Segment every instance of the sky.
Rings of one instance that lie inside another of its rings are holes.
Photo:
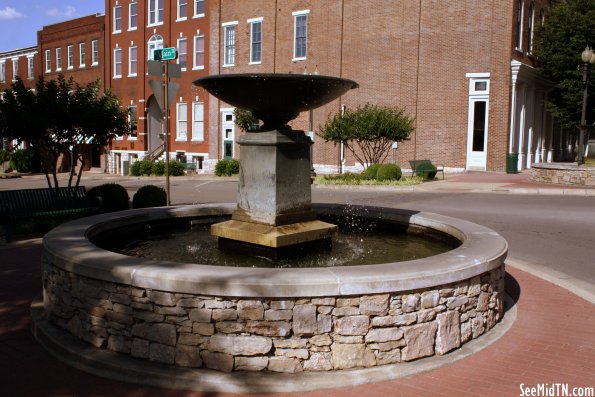
[[[37,45],[37,32],[44,26],[88,15],[99,13],[104,14],[104,0],[0,0],[0,51],[12,50]]]

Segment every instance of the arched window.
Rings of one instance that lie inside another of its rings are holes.
[[[535,2],[531,1],[529,11],[528,35],[528,52],[532,54],[533,44],[534,28],[535,12],[535,8],[534,3]]]
[[[155,34],[155,35],[151,36],[148,41],[148,60],[154,60],[154,50],[163,48],[163,37],[159,35]]]
[[[523,25],[523,17],[524,1],[522,0],[518,0],[517,21],[517,28],[516,45],[516,49],[521,50],[522,50]]]

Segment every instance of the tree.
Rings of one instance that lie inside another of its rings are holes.
[[[73,79],[66,80],[61,74],[57,80],[45,81],[42,75],[39,79],[34,90],[29,90],[19,78],[6,90],[0,104],[0,136],[26,143],[40,155],[42,169],[45,173],[49,188],[58,186],[57,163],[61,155],[70,155],[70,170],[68,186],[72,186],[77,161],[81,163],[76,181],[78,187],[82,173],[82,145],[93,144],[106,146],[116,134],[120,135],[128,132],[128,111],[121,107],[119,100],[110,91],[100,94],[100,84],[98,80],[83,86],[74,83]]]
[[[235,108],[234,111],[235,120],[235,124],[242,130],[246,132],[254,131],[258,129],[259,121],[252,113],[251,111],[246,110],[238,108]]]
[[[555,116],[566,130],[576,132],[576,127],[580,122],[584,88],[582,63],[580,55],[587,45],[595,46],[595,0],[562,0],[555,3],[550,9],[546,23],[537,31],[533,54],[537,57],[538,68],[544,76],[554,84],[555,88],[548,96],[548,108]],[[595,114],[593,105],[595,97],[592,83],[591,85],[587,120],[594,121]]]
[[[345,146],[361,164],[365,167],[375,163],[382,163],[389,154],[389,150],[393,142],[400,142],[404,140],[408,140],[411,133],[414,129],[414,119],[408,116],[403,109],[366,104],[362,107],[358,107],[354,110],[346,110],[343,115],[337,114],[329,117],[324,125],[320,126],[318,135],[326,141],[332,141],[336,143],[343,142]]]

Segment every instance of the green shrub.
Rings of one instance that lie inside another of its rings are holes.
[[[236,159],[232,159],[228,161],[228,162],[225,169],[226,176],[230,176],[239,174],[240,168],[240,162]]]
[[[144,160],[140,161],[140,175],[147,176],[151,175],[153,171],[153,162],[147,160]]]
[[[142,161],[136,161],[131,165],[130,170],[130,175],[133,176],[140,176],[142,175],[141,170]]]
[[[381,164],[375,163],[376,164],[372,164],[362,172],[362,178],[366,180],[371,180],[376,179],[376,177],[378,170],[381,166]]]
[[[19,172],[25,173],[34,172],[34,164],[36,155],[33,149],[18,149],[13,151],[10,157],[9,166],[10,168],[15,169]]]
[[[138,191],[134,194],[132,204],[133,208],[143,208],[152,207],[165,206],[167,201],[166,191],[162,188],[154,185],[146,185],[138,189]]]
[[[129,203],[129,198],[128,193],[124,187],[118,184],[112,183],[108,183],[91,188],[88,192],[88,195],[94,197],[100,197],[102,201],[102,212],[112,212],[126,210],[130,208]]]
[[[153,163],[152,164],[152,169],[151,173],[152,175],[161,176],[165,174],[165,162],[160,160]]]
[[[169,166],[169,175],[174,176],[180,176],[184,175],[184,164],[177,160],[171,160]]]
[[[437,168],[432,164],[423,163],[419,165],[418,165],[415,170],[416,176],[420,177],[424,179],[432,179],[436,176],[437,170]]]
[[[224,176],[226,175],[227,165],[229,161],[225,159],[222,159],[218,161],[215,166],[215,175],[218,176]]]
[[[396,180],[400,180],[402,175],[401,170],[399,166],[395,164],[382,164],[378,169],[375,179],[379,181]]]

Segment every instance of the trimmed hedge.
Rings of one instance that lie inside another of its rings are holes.
[[[398,165],[394,164],[382,164],[378,169],[375,179],[379,181],[396,180],[400,180],[402,175],[401,169]]]
[[[88,195],[94,197],[100,197],[102,201],[102,212],[106,213],[126,210],[130,208],[128,193],[124,187],[118,184],[112,183],[105,184],[94,187],[88,190]]]
[[[133,176],[161,176],[165,174],[165,161],[161,160],[156,162],[145,160],[140,160],[133,163],[130,169],[130,175]],[[184,165],[180,162],[176,160],[170,160],[169,169],[169,175],[174,176],[179,176],[184,175]]]
[[[238,174],[240,170],[240,162],[236,159],[226,160],[228,159],[221,159],[216,163],[215,168],[215,176],[230,176]]]
[[[132,208],[143,208],[165,206],[167,202],[166,192],[163,188],[153,185],[145,185],[138,189],[138,191],[134,194],[132,202]]]

